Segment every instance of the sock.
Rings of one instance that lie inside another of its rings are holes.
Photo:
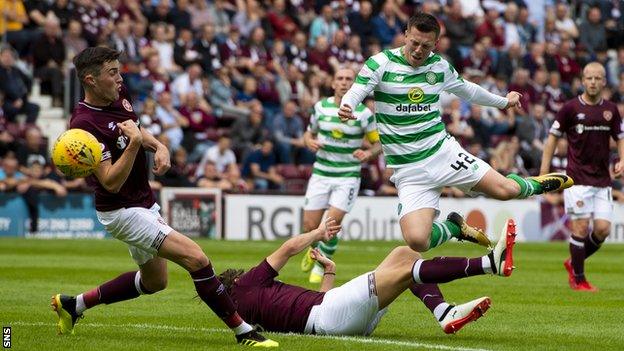
[[[482,264],[482,257],[476,258],[450,257],[436,257],[430,260],[426,260],[420,259],[415,262],[412,268],[412,274],[413,278],[416,283],[444,283],[465,277],[485,274]]]
[[[519,199],[523,199],[530,196],[535,195],[541,194],[543,191],[541,185],[536,180],[530,179],[526,179],[521,177],[516,174],[511,174],[506,177],[516,182],[520,187],[520,193],[515,197]]]
[[[584,239],[571,235],[569,241],[569,247],[571,259],[571,263],[573,270],[576,282],[578,283],[585,280],[584,271],[585,248]]]
[[[89,308],[101,303],[109,304],[136,298],[142,293],[137,287],[135,283],[138,274],[140,281],[140,275],[139,271],[133,271],[124,273],[117,277],[84,294],[83,295],[86,307]]]
[[[440,305],[445,303],[443,296],[437,284],[420,284],[412,283],[409,288],[412,293],[421,300],[430,311],[436,315],[436,319],[440,317],[435,314],[435,309]]]
[[[449,240],[453,237],[458,237],[461,231],[460,227],[454,223],[448,220],[443,222],[433,221],[432,230],[430,236],[429,249],[439,246]]]
[[[337,235],[327,242],[319,242],[317,247],[327,258],[331,259],[333,256],[337,248],[339,239],[338,240],[338,235]]]
[[[584,241],[585,253],[585,258],[589,257],[593,254],[600,249],[601,245],[604,241],[605,240],[601,241],[593,232],[586,237]]]
[[[449,303],[442,303],[436,307],[433,312],[434,316],[440,323],[442,320],[450,310],[453,306],[448,304]]]
[[[215,274],[212,265],[210,264],[190,274],[192,278],[197,292],[199,296],[209,307],[229,328],[234,329],[237,334],[241,334],[252,330],[253,328],[242,320],[238,314],[234,305],[224,286],[219,280]]]

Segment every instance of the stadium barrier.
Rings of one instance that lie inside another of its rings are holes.
[[[195,188],[164,188],[160,195],[163,217],[174,228],[188,236],[230,240],[279,240],[298,234],[302,225],[304,196],[280,195],[223,194],[219,190]],[[109,236],[98,221],[94,210],[93,195],[72,193],[63,199],[47,194],[40,194],[39,213],[39,229],[37,233],[29,233],[29,213],[21,196],[13,193],[0,193],[0,236],[15,236],[57,238],[102,238]],[[505,202],[483,198],[467,199],[442,198],[440,204],[442,216],[453,211],[461,212],[470,223],[485,229],[490,236],[497,236],[499,230],[507,218],[514,218],[518,226],[518,239],[522,241],[545,241],[566,239],[570,233],[568,220],[560,206],[553,206],[537,198],[526,200],[514,200]],[[346,240],[402,240],[397,217],[398,197],[376,197],[360,196],[351,212],[344,220],[342,238]],[[624,204],[615,203],[612,233],[607,241],[624,243]]]

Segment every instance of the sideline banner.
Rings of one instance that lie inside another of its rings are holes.
[[[224,238],[228,240],[271,240],[288,238],[301,232],[304,200],[303,196],[280,196],[262,195],[254,196],[225,194],[225,223]],[[449,199],[445,198],[441,200],[441,213],[444,217],[451,211],[462,213],[470,223],[484,229],[492,239],[498,238],[499,232],[507,218],[514,218],[518,227],[518,240],[545,240],[540,238],[540,211],[538,202],[518,200],[503,202],[484,198],[470,199]],[[403,240],[397,218],[398,197],[371,197],[359,196],[351,212],[344,218],[341,239],[348,240]]]
[[[43,193],[39,195],[39,211],[38,232],[29,234],[30,220],[27,208],[21,196],[14,193],[0,193],[0,236],[22,236],[36,238],[104,238],[107,234],[104,228],[97,219],[94,204],[94,198],[92,194],[85,194],[71,193],[64,197],[57,197],[53,195]]]
[[[182,188],[164,187],[160,193],[162,212],[163,217],[172,228],[181,233],[194,238],[201,237],[222,239],[221,230],[221,222],[222,214],[221,207],[222,197],[220,189],[191,188]]]

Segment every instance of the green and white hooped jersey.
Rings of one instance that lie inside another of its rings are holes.
[[[378,142],[378,135],[376,131],[376,126],[372,112],[362,104],[358,105],[354,112],[358,120],[350,120],[343,124],[338,116],[338,106],[335,102],[333,97],[323,99],[315,104],[308,128],[310,132],[317,135],[318,140],[322,145],[316,153],[316,161],[313,166],[313,174],[329,177],[360,177],[361,165],[360,161],[352,155],[354,151],[361,147],[365,136],[372,142]]]
[[[368,95],[374,88],[375,110],[375,117],[387,167],[399,168],[428,158],[439,150],[447,136],[444,123],[442,122],[439,98],[442,91],[462,90],[464,82],[450,63],[437,54],[431,54],[420,67],[412,67],[401,53],[402,47],[389,50],[385,50],[369,58],[358,74],[352,89],[358,95]],[[342,101],[347,104],[347,95]]]

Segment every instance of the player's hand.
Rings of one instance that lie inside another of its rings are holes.
[[[353,152],[353,156],[363,163],[369,161],[372,157],[372,152],[368,150],[367,150],[358,149]]]
[[[325,241],[331,240],[341,229],[341,225],[337,224],[336,220],[331,217],[327,217],[324,221],[323,220],[317,229],[319,236],[318,240]]]
[[[138,142],[140,145],[142,142],[142,135],[140,130],[134,121],[129,119],[123,122],[116,124],[122,134],[129,138],[131,142]]]
[[[624,171],[624,164],[622,160],[621,160],[614,164],[614,176],[617,178],[619,178],[622,174]]]
[[[153,173],[158,176],[164,175],[171,167],[169,150],[165,147],[158,147],[154,155],[154,162]]]
[[[311,138],[309,139],[304,139],[305,146],[310,150],[314,152],[316,152],[322,147],[322,143],[317,139]]]
[[[344,104],[339,108],[338,115],[342,122],[347,122],[345,121],[356,119],[353,113],[352,109],[348,104]]]
[[[330,259],[323,255],[318,248],[315,248],[310,251],[310,257],[320,263],[325,269],[329,268],[333,268],[333,271],[335,271],[335,263]]]
[[[506,107],[504,108],[506,109],[514,107],[521,108],[521,104],[520,99],[523,95],[515,91],[510,91],[506,96],[507,100],[508,98],[508,103]]]

